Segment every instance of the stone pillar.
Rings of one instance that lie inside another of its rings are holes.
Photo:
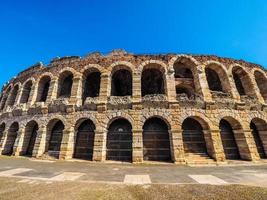
[[[230,87],[231,89],[231,93],[233,97],[233,98],[236,102],[240,102],[241,98],[239,93],[236,87],[236,85],[234,81],[233,75],[232,74],[228,74],[229,78]]]
[[[34,147],[33,154],[32,152],[32,157],[36,157],[36,158],[40,157],[44,154],[46,149],[45,150],[46,146],[46,140],[47,132],[46,125],[45,127],[44,125],[40,127],[37,134],[36,141]]]
[[[13,153],[15,156],[19,156],[23,154],[24,153],[23,150],[24,147],[23,147],[25,136],[25,127],[21,127],[18,132],[18,133],[13,149]]]
[[[218,129],[214,129],[216,130],[206,130],[202,131],[204,132],[205,141],[206,141],[207,150],[209,154],[215,161],[220,162],[224,162],[225,160],[225,156],[223,147],[222,142],[220,135],[220,130]]]
[[[182,130],[180,129],[172,129],[172,131],[169,131],[170,140],[171,154],[173,162],[177,163],[177,164],[181,163],[185,163],[186,160],[185,159],[184,147],[183,145]]]
[[[35,82],[34,81],[30,92],[30,93],[28,101],[28,103],[30,106],[34,104],[36,100],[37,96],[38,84]]]
[[[142,97],[141,84],[141,74],[139,72],[135,72],[134,74],[133,72],[133,84],[132,82],[133,86],[132,97],[133,109],[141,109],[143,108],[139,106],[141,101],[142,101]]]
[[[260,103],[265,104],[265,101],[262,95],[261,94],[260,90],[257,84],[254,76],[252,76],[251,79],[252,82],[251,82],[253,86],[253,90],[255,91],[255,94],[257,98]]]
[[[259,160],[259,155],[258,155],[255,143],[252,137],[251,130],[245,130],[239,129],[241,130],[233,130],[236,142],[237,142],[238,147],[241,158],[242,159],[246,160],[253,161]]]
[[[105,161],[106,155],[106,138],[107,130],[104,131],[100,130],[95,130],[94,148],[93,153],[93,161]]]
[[[3,135],[1,139],[0,148],[0,154],[2,155],[4,152],[5,146],[7,141],[8,131],[9,130],[5,130],[4,132],[3,130]]]
[[[139,163],[143,162],[143,141],[142,130],[134,129],[132,131],[133,136],[132,141],[133,139],[132,148],[132,162],[135,163]]]
[[[57,99],[58,87],[58,80],[55,78],[51,80],[49,89],[47,99],[47,101],[45,102],[49,103],[56,99]]]
[[[74,127],[69,127],[71,128],[65,128],[63,132],[63,136],[62,138],[60,150],[59,159],[68,159],[72,158],[73,154],[73,150],[74,146],[73,147],[74,141]]]
[[[20,86],[19,90],[18,91],[14,105],[15,106],[20,104],[21,99],[23,91],[23,86]]]
[[[198,70],[198,79],[200,86],[201,93],[203,94],[204,101],[208,102],[212,101],[212,96],[209,88],[208,83],[206,76],[205,69],[205,65],[201,65],[196,67],[200,70]]]
[[[111,87],[110,80],[110,75],[107,73],[102,73],[101,76],[100,90],[99,99],[98,111],[101,111],[106,110],[106,105],[108,96],[110,96]]]
[[[78,75],[74,77],[73,82],[71,94],[70,101],[71,105],[72,104],[82,105],[82,84],[83,78],[82,80],[82,75]]]
[[[176,89],[175,85],[174,70],[170,70],[165,74],[166,78],[166,82],[167,92],[167,97],[169,102],[175,102],[176,100]]]

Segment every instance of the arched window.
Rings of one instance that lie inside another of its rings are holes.
[[[176,62],[174,65],[175,74],[175,78],[184,78],[193,79],[193,75],[192,72],[188,66],[180,62]]]
[[[11,90],[11,87],[9,87],[3,95],[1,102],[1,110],[3,110],[5,108],[8,98],[9,95]]]
[[[73,83],[73,74],[70,72],[65,72],[62,74],[61,75],[59,79],[59,92],[58,97],[61,98],[70,98],[71,94],[72,87]]]
[[[32,88],[32,81],[28,81],[24,86],[22,93],[22,94],[21,98],[20,103],[28,103],[30,95]]]
[[[39,129],[38,124],[34,121],[29,121],[31,122],[27,123],[25,130],[25,134],[22,149],[22,154],[29,156],[33,156],[32,155],[34,148],[37,136],[38,130]]]
[[[144,70],[143,69],[141,82],[142,88],[142,96],[154,94],[165,94],[165,86],[163,74],[160,70],[152,68],[149,68]]]
[[[223,92],[223,88],[219,76],[216,71],[210,68],[206,68],[206,70],[205,70],[208,83],[209,89],[212,91],[218,91]]]
[[[176,94],[178,95],[182,95],[182,96],[184,95],[188,97],[188,98],[192,98],[190,97],[194,96],[194,90],[188,86],[187,86],[180,85],[176,86]]]
[[[114,121],[113,121],[109,127],[109,129],[108,127],[106,150],[107,149],[106,155],[106,159],[109,160],[123,161],[127,161],[131,162],[132,160],[132,127],[130,123],[125,119],[118,119]]]
[[[222,119],[219,125],[221,138],[223,146],[226,159],[240,159],[240,155],[238,147],[236,141],[233,128],[229,122],[224,119]]]
[[[207,151],[206,142],[204,136],[203,129],[200,123],[196,120],[191,118],[186,118],[188,119],[185,119],[182,125],[183,135],[184,150],[186,155],[195,154],[199,155],[200,156],[204,156],[204,157],[208,155]]]
[[[18,94],[19,87],[17,84],[13,89],[10,95],[8,104],[9,106],[13,106],[14,105]]]
[[[75,145],[74,156],[72,157],[76,158],[90,160],[94,159],[93,158],[94,139],[95,135],[95,126],[91,120],[84,120],[79,126],[77,130],[76,140]]]
[[[13,154],[13,150],[14,146],[18,133],[19,128],[19,124],[16,122],[14,122],[10,127],[8,131],[6,143],[4,148],[3,153],[5,155],[11,155]]]
[[[97,71],[93,71],[95,72],[86,73],[84,80],[83,93],[83,100],[86,100],[87,97],[93,97],[91,98],[97,97],[99,96],[100,90],[101,73]]]
[[[143,150],[144,160],[155,161],[171,161],[170,142],[168,128],[167,124],[162,120],[158,118],[149,118],[145,123],[143,127]]]
[[[49,142],[48,149],[48,153],[51,157],[52,156],[56,158],[59,158],[61,144],[63,136],[63,132],[65,128],[64,124],[60,120],[55,123],[53,122],[50,123],[51,126],[51,123],[55,125],[51,127],[48,127],[50,137]]]
[[[48,96],[51,80],[52,79],[48,76],[44,76],[44,78],[43,76],[39,82],[38,88],[37,101],[38,102],[46,102],[46,101],[48,97]]]
[[[132,76],[131,72],[125,69],[121,69],[116,71],[115,71],[112,76],[111,97],[112,96],[131,96],[132,94]]]
[[[264,74],[258,71],[255,71],[254,75],[255,77],[255,79],[261,94],[264,100],[267,101],[267,80]]]

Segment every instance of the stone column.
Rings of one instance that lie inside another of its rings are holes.
[[[5,130],[4,132],[3,130],[3,135],[1,139],[0,148],[0,154],[2,155],[4,152],[5,146],[7,141],[8,131],[9,130]]]
[[[212,96],[209,88],[208,83],[205,72],[205,65],[199,65],[201,66],[197,66],[198,72],[198,79],[200,86],[201,93],[203,94],[204,101],[209,102],[213,101],[212,98]]]
[[[68,159],[72,158],[73,154],[74,142],[74,127],[69,127],[71,128],[65,128],[63,132],[63,136],[62,138],[60,150],[59,159]]]
[[[98,111],[102,111],[106,110],[106,105],[108,96],[110,96],[111,85],[110,82],[110,75],[107,73],[102,73],[101,76],[100,91],[99,100]]]
[[[44,154],[46,149],[45,150],[46,146],[46,141],[47,131],[46,126],[42,125],[39,129],[37,134],[36,141],[34,147],[33,154],[32,152],[32,157],[36,157],[36,158],[40,157]]]
[[[260,90],[258,86],[254,76],[252,76],[251,79],[253,87],[253,89],[255,92],[255,94],[257,98],[260,103],[265,104],[265,101],[262,95],[261,94]]]
[[[95,130],[94,148],[93,153],[93,161],[105,161],[106,155],[106,138],[107,130],[103,131],[104,130]]]
[[[251,130],[245,130],[239,129],[241,130],[233,130],[236,142],[237,142],[238,147],[241,158],[245,160],[254,161],[259,160],[259,155],[258,155],[255,143],[252,138]]]
[[[224,162],[225,160],[225,156],[223,147],[222,142],[220,135],[220,131],[219,129],[215,129],[213,130],[205,130],[203,131],[204,133],[207,149],[207,150],[209,154],[215,161],[220,162]]]
[[[28,101],[28,103],[30,106],[34,104],[36,100],[37,97],[38,83],[34,82],[33,83],[30,93]]]
[[[183,145],[182,130],[180,129],[172,129],[172,131],[169,131],[170,139],[170,145],[171,149],[172,157],[173,162],[178,163],[176,164],[185,163],[186,160],[185,159],[184,147]]]
[[[82,84],[83,78],[82,80],[82,75],[78,75],[74,77],[73,82],[71,94],[70,100],[70,104],[73,104],[82,105]]]
[[[231,73],[229,76],[228,74],[229,78],[229,79],[231,91],[233,98],[236,102],[240,102],[241,98],[239,93],[236,87],[233,76]]]
[[[21,104],[20,103],[23,91],[23,85],[21,85],[18,91],[15,101],[14,106]]]
[[[176,100],[176,89],[175,85],[174,70],[170,70],[165,74],[166,78],[166,82],[167,92],[167,97],[169,102],[175,102]]]
[[[132,146],[132,162],[135,163],[139,163],[143,162],[143,141],[142,130],[134,129],[132,131],[133,136],[132,141],[133,141]]]
[[[132,97],[133,109],[138,109],[138,110],[142,109],[142,105],[140,108],[140,102],[142,101],[141,84],[141,74],[139,72],[135,72],[134,74],[133,72],[133,84],[132,82],[133,86]]]
[[[47,101],[45,102],[50,103],[54,100],[57,99],[58,87],[58,80],[55,78],[51,80],[49,89],[48,94]]]
[[[15,156],[19,156],[23,154],[24,153],[23,150],[24,147],[23,147],[25,136],[25,127],[21,127],[18,132],[18,133],[13,149],[13,153]]]

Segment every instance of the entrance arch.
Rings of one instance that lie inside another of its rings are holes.
[[[206,156],[208,155],[206,143],[205,139],[202,125],[196,120],[192,118],[188,118],[186,119],[185,119],[182,125],[182,127],[183,133],[182,131],[183,137],[183,141],[185,154],[196,154]]]
[[[94,141],[95,133],[95,126],[91,120],[87,119],[82,122],[77,129],[76,141],[75,143],[74,158],[89,160],[92,160],[93,156]]]
[[[52,156],[56,158],[59,158],[61,144],[63,136],[63,132],[65,128],[65,127],[62,121],[59,120],[55,122],[54,121],[50,122],[54,124],[51,129],[48,127],[50,130],[48,132],[50,136],[49,140],[48,149],[48,153],[51,157]]]
[[[118,119],[111,123],[111,124],[108,129],[107,138],[106,151],[106,160],[124,161],[128,161],[131,162],[132,160],[132,127],[130,123],[125,119]]]
[[[10,127],[8,131],[7,138],[7,139],[4,150],[3,154],[6,155],[11,155],[13,154],[13,150],[16,139],[18,135],[19,125],[17,122],[14,122]]]
[[[26,126],[25,130],[25,134],[24,138],[23,145],[22,153],[25,155],[32,156],[33,150],[34,150],[34,146],[36,141],[38,130],[39,129],[38,124],[34,121],[30,121]]]
[[[238,147],[236,141],[233,128],[232,126],[227,120],[223,119],[222,118],[219,125],[221,138],[226,159],[237,160],[241,158],[240,155]]]
[[[144,160],[151,161],[171,161],[170,141],[169,137],[169,133],[167,124],[162,120],[158,118],[154,117],[155,118],[151,118],[146,121],[143,127],[143,152]]]

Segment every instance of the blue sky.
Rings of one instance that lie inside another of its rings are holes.
[[[2,0],[0,6],[0,86],[8,80],[27,67],[39,61],[47,64],[53,57],[60,56],[78,55],[83,56],[92,51],[98,51],[106,53],[114,49],[121,48],[134,53],[178,53],[211,54],[245,60],[257,63],[267,67],[267,0],[261,0],[132,0],[22,0]]]

